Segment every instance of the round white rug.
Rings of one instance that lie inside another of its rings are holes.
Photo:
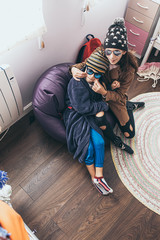
[[[145,101],[145,108],[136,110],[134,112],[136,131],[135,137],[132,139],[126,139],[116,125],[115,129],[115,133],[120,136],[125,143],[132,147],[134,151],[133,156],[123,151],[111,144],[111,148],[112,158],[114,162],[115,167],[120,178],[123,183],[132,194],[142,203],[156,213],[160,214],[160,92],[153,92],[139,95],[132,99],[132,101]]]

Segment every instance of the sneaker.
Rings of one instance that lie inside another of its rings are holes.
[[[107,183],[103,177],[99,178],[94,178],[93,183],[94,185],[97,189],[102,195],[108,195],[109,193],[113,193],[113,189],[110,188]]]
[[[136,110],[145,106],[145,102],[135,102],[127,101],[127,109],[130,110]]]
[[[145,103],[143,102],[132,102],[134,106],[134,110],[141,108],[145,106]]]
[[[114,143],[115,146],[118,147],[123,150],[129,153],[129,154],[133,154],[134,152],[131,147],[130,148],[127,144],[123,143],[123,142],[120,137],[117,136],[113,143]]]

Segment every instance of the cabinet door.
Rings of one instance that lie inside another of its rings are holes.
[[[154,18],[159,6],[158,4],[150,0],[131,0],[130,2],[129,0],[128,7],[131,8],[140,13],[142,13],[142,14],[151,18],[154,19]]]
[[[141,43],[136,40],[133,40],[131,36],[128,36],[128,47],[129,49],[134,51],[139,55],[141,55],[144,47],[144,44]]]
[[[126,14],[125,20],[131,23],[139,28],[143,29],[144,31],[149,32],[150,29],[153,21],[152,19],[130,8],[128,8]]]
[[[146,41],[148,36],[148,32],[145,32],[145,31],[141,29],[126,21],[125,20],[125,25],[127,29],[127,35],[131,37],[129,38],[137,41],[138,41],[143,44],[145,44]]]

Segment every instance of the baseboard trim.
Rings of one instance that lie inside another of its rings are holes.
[[[23,116],[30,112],[32,109],[32,102],[30,102],[30,103],[26,105],[23,109],[23,113],[22,114]]]

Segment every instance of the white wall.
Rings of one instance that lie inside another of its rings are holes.
[[[99,38],[103,42],[108,26],[112,23],[115,17],[123,17],[125,12],[126,6],[128,0],[99,0],[97,4],[90,9],[90,11],[85,13],[85,22],[84,26],[81,26],[81,11],[83,6],[84,0],[43,0],[44,17],[47,27],[47,32],[44,36],[45,43],[45,47],[42,51],[38,49],[38,43],[37,39],[30,40],[23,43],[4,54],[0,55],[0,64],[10,64],[18,82],[23,100],[23,106],[25,106],[32,101],[32,94],[35,82],[42,73],[49,67],[62,62],[74,62],[81,44],[83,44],[85,40],[85,36],[90,33]]]

